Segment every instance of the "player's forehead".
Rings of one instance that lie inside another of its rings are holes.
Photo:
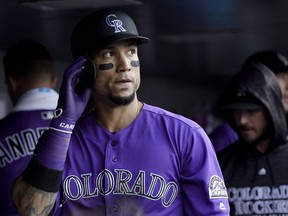
[[[136,44],[135,40],[131,39],[126,39],[128,40],[123,40],[110,43],[105,46],[103,46],[103,47],[99,49],[99,51],[109,49],[115,49],[123,47],[123,48],[128,47],[137,47],[137,42]]]

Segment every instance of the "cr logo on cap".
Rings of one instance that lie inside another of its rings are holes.
[[[122,26],[123,22],[120,20],[118,19],[114,19],[114,20],[110,17],[114,17],[116,18],[116,15],[115,14],[111,14],[107,16],[106,19],[106,24],[107,22],[108,26],[116,28],[115,29],[115,33],[124,32],[127,30]]]

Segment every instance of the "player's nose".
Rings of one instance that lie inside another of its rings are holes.
[[[128,58],[127,58],[125,54],[120,54],[117,59],[117,72],[126,72],[131,70],[131,60]]]

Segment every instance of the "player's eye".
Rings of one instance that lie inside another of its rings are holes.
[[[111,51],[105,51],[107,52],[103,52],[102,56],[106,58],[109,58],[113,56],[113,52]]]
[[[137,53],[136,50],[137,49],[132,49],[127,52],[127,53],[129,56],[133,56]]]

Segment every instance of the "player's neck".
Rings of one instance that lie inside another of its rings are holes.
[[[131,124],[133,122],[140,112],[143,106],[143,104],[135,98],[129,105],[123,106],[112,106],[114,107],[102,105],[104,104],[96,106],[95,113],[95,118],[98,124],[100,124],[102,127],[111,132],[117,132]]]
[[[263,153],[267,152],[268,148],[269,149],[271,142],[271,140],[269,139],[265,139],[261,140],[256,146],[256,148],[259,152]]]

